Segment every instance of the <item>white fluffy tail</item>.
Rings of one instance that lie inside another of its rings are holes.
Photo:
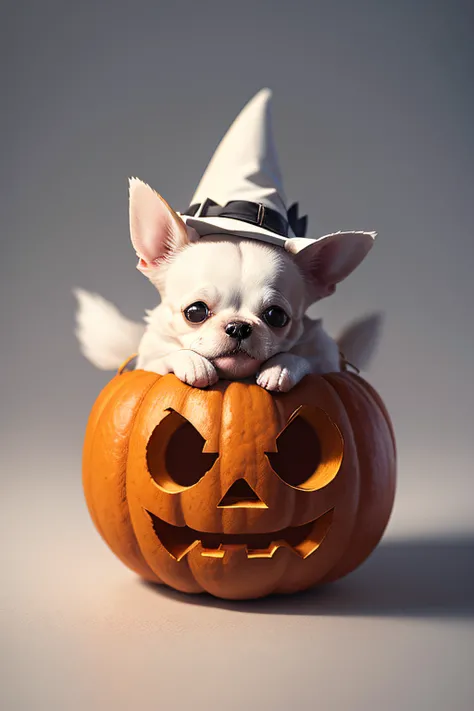
[[[100,296],[78,288],[73,290],[78,302],[78,310],[76,316],[76,328],[75,333],[79,341],[82,353],[96,367],[103,370],[115,370],[129,357],[137,352],[139,343],[147,326],[130,320],[123,316],[115,306]]]
[[[337,340],[339,349],[349,363],[355,366],[360,370],[367,370],[375,352],[379,341],[383,323],[383,313],[377,312],[361,318],[348,326],[342,333]]]

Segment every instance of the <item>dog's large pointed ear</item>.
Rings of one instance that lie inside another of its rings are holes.
[[[131,241],[139,259],[137,268],[148,276],[152,270],[156,269],[164,262],[168,261],[171,256],[191,242],[195,240],[198,236],[192,228],[187,227],[185,223],[160,195],[148,185],[136,178],[131,178],[129,182],[129,212]]]
[[[355,232],[340,232],[327,235],[313,242],[305,238],[289,238],[285,244],[285,249],[293,255],[298,266],[307,280],[311,296],[315,301],[330,295],[335,291],[336,285],[352,273],[363,260],[373,245],[376,236],[376,232],[353,231]]]

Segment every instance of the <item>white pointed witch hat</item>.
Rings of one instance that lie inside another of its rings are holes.
[[[263,89],[254,96],[237,117],[218,146],[201,180],[188,209],[180,214],[181,218],[202,236],[218,233],[223,233],[252,238],[283,246],[288,238],[304,237],[307,217],[298,217],[296,204],[287,209],[280,170],[273,136],[271,110],[271,90]]]

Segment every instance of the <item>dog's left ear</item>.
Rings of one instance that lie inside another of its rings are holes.
[[[373,245],[376,236],[375,232],[340,232],[327,235],[312,243],[307,238],[289,238],[285,244],[285,249],[294,256],[295,261],[308,282],[312,298],[318,300],[330,295],[335,291],[336,285],[352,273],[363,260]]]
[[[132,243],[139,259],[137,268],[151,278],[152,274],[175,253],[199,236],[193,229],[188,227],[180,217],[157,192],[148,185],[137,178],[131,178],[129,182],[130,205],[129,203],[130,233]]]

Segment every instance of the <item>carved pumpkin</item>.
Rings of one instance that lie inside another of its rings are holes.
[[[392,510],[395,487],[395,440],[390,420],[383,403],[372,387],[359,376],[349,372],[307,377],[287,394],[271,394],[254,384],[221,382],[206,390],[191,388],[172,375],[161,376],[140,370],[126,372],[126,364],[101,392],[90,414],[83,451],[83,485],[88,508],[97,529],[115,554],[130,568],[144,578],[189,593],[208,592],[221,598],[240,599],[261,597],[273,593],[290,593],[342,577],[362,563],[379,542]]]

